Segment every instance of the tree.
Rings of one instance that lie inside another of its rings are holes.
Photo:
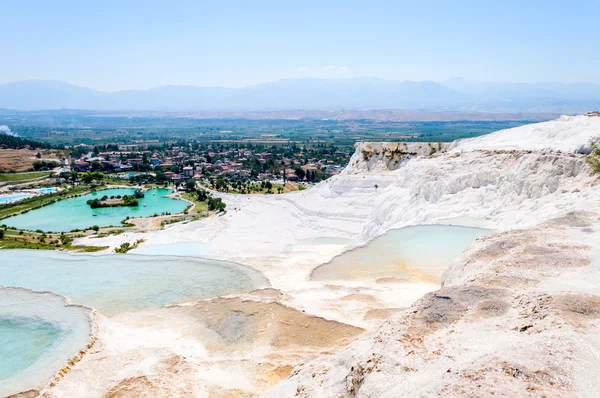
[[[226,209],[226,204],[223,202],[221,198],[216,198],[211,196],[208,200],[208,207],[209,211],[215,211],[222,212]]]
[[[201,189],[198,190],[197,197],[198,201],[204,202],[205,201],[209,198],[209,192],[206,190],[201,188]]]
[[[304,179],[306,174],[304,170],[300,167],[296,167],[294,171],[296,175],[297,175],[300,180],[302,180]]]
[[[314,179],[314,181],[318,181],[316,182],[323,180],[325,176],[325,173],[320,169],[318,169],[313,171]]]
[[[83,173],[82,178],[83,182],[86,183],[91,183],[93,180],[94,179],[92,174],[85,172],[87,173]]]
[[[222,177],[218,177],[215,184],[215,188],[218,190],[223,190],[228,185]]]
[[[155,179],[157,183],[165,182],[167,180],[166,175],[162,172],[156,172],[156,174]]]
[[[187,192],[194,192],[196,189],[196,181],[190,178],[190,179],[187,180],[185,184],[185,188]]]
[[[100,229],[98,225],[95,225],[91,227],[91,229],[97,232]]]

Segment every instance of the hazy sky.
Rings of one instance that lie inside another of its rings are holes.
[[[240,86],[285,78],[374,76],[398,80],[440,80],[460,76],[475,80],[514,81],[600,82],[600,1],[509,0],[385,1],[368,0],[356,1],[301,0],[193,1],[55,1],[0,0],[0,82],[28,79],[54,79],[108,91],[174,84]]]

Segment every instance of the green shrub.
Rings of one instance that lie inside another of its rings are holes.
[[[587,156],[586,160],[592,169],[595,174],[600,174],[600,137],[596,137],[591,140],[592,148],[592,152]]]
[[[118,247],[114,249],[114,252],[117,253],[125,253],[131,249],[131,245],[129,242],[125,242]]]

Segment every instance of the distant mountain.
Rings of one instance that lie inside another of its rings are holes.
[[[495,98],[510,99],[534,98],[572,100],[600,100],[600,86],[592,83],[557,83],[553,82],[541,83],[509,83],[477,81],[470,81],[463,78],[455,78],[439,83],[445,86],[461,92],[489,99]]]
[[[98,91],[69,84],[58,81],[32,80],[8,83],[0,85],[0,107],[4,108],[15,109],[33,110],[38,109],[58,109],[63,108],[76,109],[84,104],[88,110],[102,103],[101,99],[107,95]]]
[[[234,89],[220,87],[166,86],[145,90],[131,90],[105,93],[60,82],[50,81],[25,81],[0,85],[0,108],[32,110],[37,109],[141,110],[278,110],[287,109],[392,108],[405,108],[409,109],[448,106],[466,101],[468,97],[449,88],[433,82],[401,82],[370,78],[360,79],[291,79]]]
[[[489,111],[494,110],[516,110],[520,109],[524,111],[545,111],[569,113],[578,113],[583,112],[587,109],[597,109],[600,105],[600,86],[592,83],[559,83],[553,82],[531,83],[491,82],[479,81],[470,81],[463,78],[455,78],[439,83],[445,86],[470,96],[472,106]]]
[[[52,109],[121,110],[192,111],[257,111],[303,109],[391,109],[508,112],[560,112],[575,113],[600,108],[600,86],[587,83],[566,84],[556,83],[540,83],[534,84],[514,83],[476,82],[458,78],[442,82],[422,81],[393,81],[375,78],[356,78],[352,79],[288,79],[239,88],[183,86],[164,86],[146,90],[130,90],[106,93],[57,81],[34,80],[0,84],[0,108],[27,110]]]

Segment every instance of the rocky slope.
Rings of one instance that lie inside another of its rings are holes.
[[[364,330],[349,325],[309,315],[281,304],[279,292],[264,288],[242,296],[218,298],[124,314],[111,318],[99,317],[98,340],[84,358],[53,388],[43,391],[43,397],[132,397],[147,396],[154,397],[177,396],[212,397],[251,397],[267,389],[289,374],[292,366],[305,356],[340,348],[355,340]]]
[[[600,386],[597,375],[600,370],[600,271],[600,214],[577,212],[556,218],[530,229],[505,232],[480,239],[446,272],[442,289],[424,296],[403,314],[387,321],[373,334],[352,344],[333,356],[308,358],[292,371],[292,376],[279,384],[264,397],[338,397],[503,396],[597,396]]]
[[[335,397],[462,396],[597,396],[600,349],[600,188],[598,176],[592,176],[581,153],[587,152],[590,138],[600,134],[600,118],[593,116],[577,116],[500,132],[475,139],[455,142],[447,153],[407,160],[392,172],[384,171],[370,177],[370,183],[387,173],[394,176],[371,203],[374,210],[366,217],[361,235],[366,240],[397,226],[431,222],[439,218],[469,215],[491,220],[501,232],[478,240],[444,273],[441,289],[427,294],[405,311],[390,318],[373,333],[353,343],[335,355],[307,358],[292,371],[292,375],[263,396]],[[361,159],[358,150],[349,168],[359,172],[386,167],[390,156],[382,152]]]

